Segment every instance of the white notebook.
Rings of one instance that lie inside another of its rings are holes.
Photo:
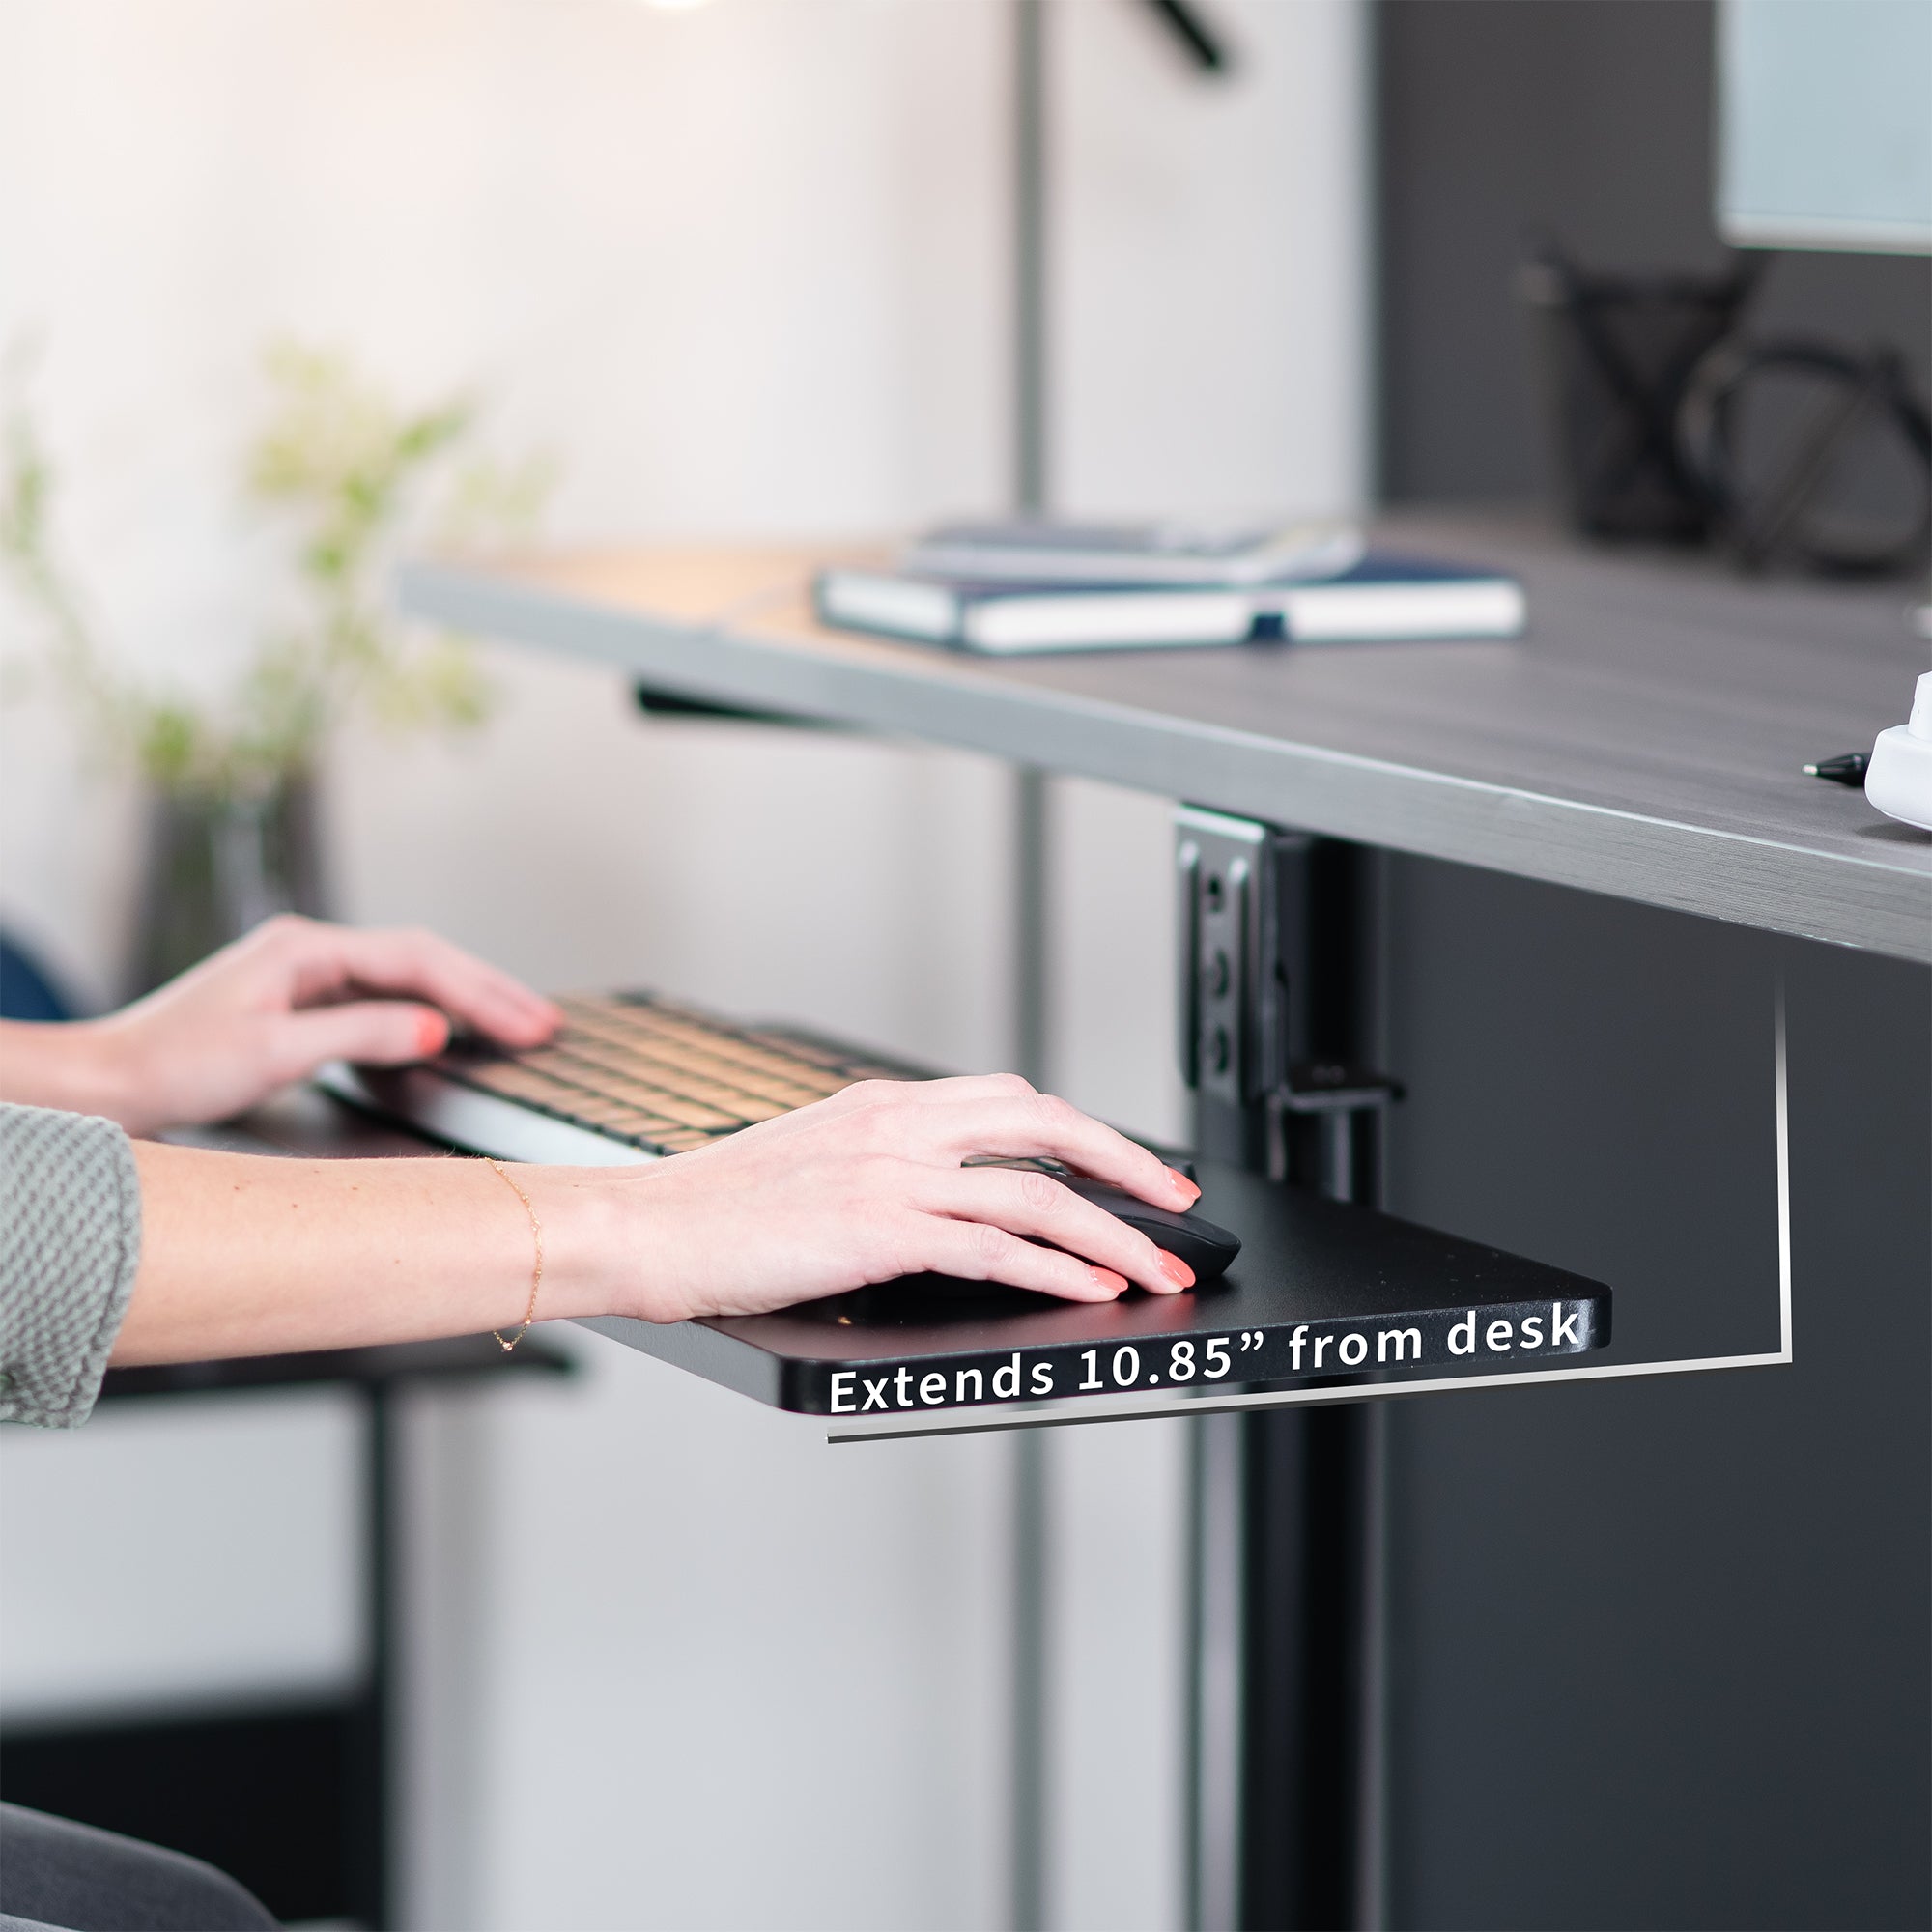
[[[1506,575],[1370,551],[1349,567],[1326,577],[1279,579],[1239,587],[1144,582],[1089,583],[992,581],[902,570],[827,569],[814,581],[817,611],[826,624],[983,654],[1015,655],[1078,650],[1192,647],[1276,641],[1321,643],[1511,638],[1522,632],[1526,611],[1521,586]]]

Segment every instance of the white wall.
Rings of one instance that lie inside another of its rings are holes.
[[[1060,0],[1053,38],[1056,287],[1054,490],[1065,509],[1101,514],[1259,509],[1329,513],[1360,502],[1368,474],[1364,429],[1370,375],[1367,305],[1365,17],[1349,0],[1219,0],[1202,12],[1225,29],[1236,65],[1226,82],[1191,85],[1183,59],[1128,0]]]
[[[232,457],[259,404],[255,354],[276,330],[344,343],[412,394],[478,386],[503,441],[559,453],[558,539],[855,531],[999,502],[1007,474],[1005,139],[1008,10],[999,0],[728,0],[684,14],[602,0],[12,0],[0,12],[0,340],[39,330],[38,406],[69,482],[65,525],[106,624],[133,657],[195,673],[245,639],[270,565],[234,509]],[[1001,1915],[1005,1444],[989,1441],[844,1450],[620,1350],[591,1344],[577,1386],[423,1403],[411,1427],[419,1656],[412,1890],[425,1925],[987,1925]],[[658,983],[751,1012],[786,1012],[952,1065],[1007,1056],[1006,781],[983,760],[835,737],[639,720],[604,672],[493,652],[505,707],[485,733],[448,747],[349,737],[333,761],[330,818],[341,902],[354,918],[427,918],[547,984]],[[1356,0],[1217,0],[1243,67],[1225,89],[1199,85],[1129,0],[1060,0],[1053,38],[1055,487],[1069,509],[1328,508],[1354,500],[1363,469]],[[1153,1424],[1057,1443],[1055,1922],[1170,1925],[1179,1912],[1179,1435]],[[1165,806],[1079,783],[1057,792],[1056,1084],[1130,1125],[1175,1131]],[[99,992],[114,984],[134,855],[128,789],[88,769],[49,710],[8,706],[0,727],[0,907]],[[83,1512],[179,1425],[128,1416],[98,1444],[9,1443],[1,1469],[9,1523],[45,1520],[61,1455],[59,1508]],[[19,1544],[7,1537],[0,1697],[124,1695],[128,1632],[56,1653],[18,1643]],[[254,1670],[339,1668],[351,1638],[301,1598],[315,1557],[290,1550],[284,1609],[254,1602],[229,1621]],[[184,1641],[144,1634],[149,1690],[209,1689],[206,1632],[238,1606],[185,1576],[158,1593]],[[255,1477],[222,1511],[270,1507],[298,1479],[256,1420],[238,1412],[213,1452]]]

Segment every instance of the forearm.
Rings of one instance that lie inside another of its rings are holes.
[[[483,1161],[451,1158],[319,1162],[231,1154],[142,1143],[134,1150],[141,1179],[143,1235],[139,1270],[111,1359],[117,1366],[368,1345],[515,1328],[528,1304],[536,1245],[528,1215],[502,1177]],[[568,1169],[520,1167],[513,1171],[543,1226],[545,1264],[536,1312],[539,1320],[609,1311],[623,1298],[613,1272],[612,1205],[594,1176]]]
[[[652,1321],[753,1314],[927,1270],[992,1280],[1080,1300],[1112,1299],[1133,1283],[1159,1294],[1179,1292],[1194,1279],[1141,1232],[1040,1174],[975,1164],[981,1155],[1052,1159],[1150,1200],[1184,1209],[1200,1191],[1147,1151],[1009,1076],[922,1083],[864,1082],[705,1149],[646,1165],[577,1169],[516,1165],[514,1189],[488,1162],[457,1158],[314,1161],[229,1154],[155,1143],[133,1149],[140,1185],[141,1257],[112,1359],[121,1365],[326,1349],[509,1329],[528,1307],[536,1242],[519,1189],[541,1222],[544,1264],[536,1318],[615,1314]]]
[[[111,1032],[100,1022],[38,1023],[0,1020],[0,1100],[112,1119],[137,1128],[143,1123],[130,1119],[131,1096],[125,1058]]]

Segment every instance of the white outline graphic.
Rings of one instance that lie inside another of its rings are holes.
[[[915,1413],[867,1424],[841,1424],[828,1429],[827,1440],[834,1443],[1049,1427],[1357,1401],[1465,1389],[1493,1388],[1788,1365],[1793,1361],[1793,1319],[1785,996],[1781,971],[1774,983],[1774,1056],[1780,1347],[1772,1352],[1442,1378],[1423,1378],[1402,1382],[1184,1398],[1138,1394],[1094,1398],[1071,1405],[993,1406],[978,1411],[950,1410],[927,1418]]]

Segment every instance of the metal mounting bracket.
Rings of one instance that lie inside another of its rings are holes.
[[[1325,861],[1322,840],[1195,807],[1181,807],[1176,816],[1179,1059],[1183,1075],[1197,1094],[1197,1142],[1202,1152],[1284,1179],[1300,1179],[1340,1199],[1357,1198],[1354,1121],[1401,1096],[1401,1088],[1385,1075],[1326,1055],[1333,1042],[1333,990],[1321,984],[1321,950],[1313,943],[1308,908],[1321,897],[1309,887]]]

